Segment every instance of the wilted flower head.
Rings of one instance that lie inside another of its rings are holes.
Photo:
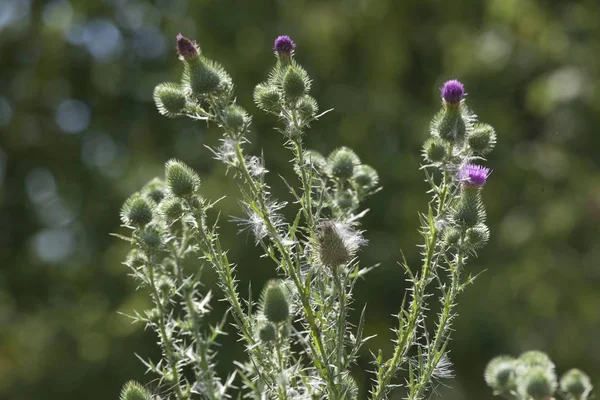
[[[473,164],[465,164],[459,171],[459,178],[462,183],[468,186],[475,186],[479,187],[484,185],[491,172],[489,168]]]
[[[178,34],[176,38],[177,38],[177,50],[179,55],[185,60],[193,60],[199,56],[199,48],[196,42],[185,37],[181,34]]]
[[[279,55],[284,54],[288,55],[292,53],[295,48],[295,44],[290,37],[286,35],[281,36],[277,37],[274,43],[274,49]]]
[[[441,95],[444,100],[449,104],[458,104],[465,95],[464,90],[464,86],[460,81],[456,80],[450,80],[445,83],[441,89]]]

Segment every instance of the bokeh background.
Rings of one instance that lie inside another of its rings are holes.
[[[461,298],[450,354],[457,375],[433,398],[480,399],[492,398],[481,377],[486,362],[496,354],[536,349],[547,351],[562,371],[577,366],[589,372],[600,387],[600,87],[600,2],[593,0],[461,0],[446,2],[431,0],[236,1],[228,0],[0,0],[0,399],[115,399],[125,380],[152,381],[133,353],[157,358],[153,334],[120,315],[149,304],[121,264],[128,246],[108,234],[121,231],[118,213],[124,199],[152,177],[161,174],[165,160],[177,156],[201,172],[204,196],[214,199],[228,195],[219,208],[224,215],[240,216],[233,182],[204,146],[217,144],[219,131],[188,120],[169,120],[158,115],[152,100],[152,88],[159,82],[178,79],[181,69],[173,48],[178,31],[198,40],[205,54],[220,60],[236,81],[238,102],[255,115],[250,153],[264,151],[276,195],[286,196],[277,174],[292,176],[282,138],[273,128],[274,120],[255,109],[250,93],[273,64],[272,39],[286,32],[297,41],[297,58],[314,78],[313,93],[323,109],[335,108],[305,137],[309,147],[325,153],[342,144],[356,148],[363,161],[379,169],[384,190],[368,200],[364,228],[371,245],[360,253],[363,265],[382,264],[357,286],[356,303],[368,302],[368,333],[380,335],[367,348],[391,351],[391,328],[406,286],[398,263],[402,248],[413,268],[418,265],[418,212],[426,211],[426,187],[419,169],[421,144],[427,136],[428,121],[440,105],[438,89],[445,79],[458,78],[466,84],[470,106],[498,131],[498,146],[488,160],[494,171],[484,193],[492,236],[491,243],[468,268],[475,274],[485,271]],[[275,273],[272,264],[260,259],[252,239],[222,218],[223,240],[237,264],[243,293],[249,281],[256,290]],[[225,372],[242,353],[232,333],[221,350],[218,367]],[[354,372],[365,393],[368,383],[369,355],[367,351]],[[223,304],[215,303],[215,320],[223,313]],[[206,274],[206,290],[214,287],[213,276]]]

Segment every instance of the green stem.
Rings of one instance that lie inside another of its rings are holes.
[[[341,270],[344,266],[340,266],[336,267],[332,267],[334,283],[336,287],[336,291],[338,292],[339,309],[338,318],[338,326],[337,333],[338,335],[336,349],[337,347],[337,361],[336,365],[340,368],[344,365],[344,354],[345,328],[346,313],[345,290],[345,280]],[[340,374],[343,371],[339,371]]]

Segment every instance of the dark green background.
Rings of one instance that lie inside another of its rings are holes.
[[[426,187],[419,169],[421,144],[427,136],[428,121],[439,107],[439,86],[448,78],[463,80],[471,107],[498,131],[498,145],[488,161],[494,171],[484,191],[492,236],[490,244],[467,268],[474,273],[485,271],[460,299],[451,354],[457,377],[446,383],[455,389],[443,399],[492,398],[482,379],[482,370],[491,356],[537,348],[549,353],[562,371],[579,365],[600,385],[600,133],[600,2],[590,1],[494,0],[425,1],[421,0],[252,1],[156,0],[81,0],[61,1],[1,0],[0,15],[0,399],[115,399],[123,382],[131,378],[150,381],[134,354],[157,357],[153,335],[117,313],[143,308],[148,302],[120,264],[128,248],[108,233],[121,231],[118,213],[124,198],[162,170],[163,162],[175,156],[201,172],[204,196],[214,199],[228,195],[219,208],[225,216],[239,216],[235,185],[203,145],[216,145],[220,132],[197,122],[161,118],[152,101],[152,88],[161,81],[178,79],[181,69],[173,48],[178,31],[197,39],[206,54],[220,61],[233,76],[239,103],[255,116],[249,151],[257,155],[263,148],[275,193],[285,197],[285,189],[276,174],[291,175],[282,137],[273,128],[274,120],[255,109],[251,93],[273,63],[272,40],[286,32],[297,41],[297,58],[314,78],[313,93],[323,109],[335,108],[305,136],[309,147],[327,153],[341,144],[355,148],[363,161],[379,169],[384,190],[367,201],[370,211],[363,223],[370,245],[360,253],[362,265],[383,264],[356,288],[357,304],[368,303],[368,333],[380,335],[368,347],[390,353],[390,331],[405,289],[404,277],[397,263],[402,248],[413,268],[418,267],[418,212],[426,211]],[[274,276],[273,265],[259,258],[250,236],[236,234],[237,228],[222,218],[223,240],[238,268],[243,293],[251,279],[255,296],[265,280]],[[221,351],[219,367],[228,371],[233,357],[242,356],[232,333]],[[366,351],[355,377],[364,385],[369,358]],[[215,303],[215,320],[223,311],[222,304]],[[206,285],[214,288],[210,273]]]

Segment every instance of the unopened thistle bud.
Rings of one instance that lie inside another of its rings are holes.
[[[353,176],[355,168],[360,164],[360,160],[356,154],[350,149],[346,147],[340,147],[331,153],[328,158],[328,162],[331,176],[341,180],[348,180]]]
[[[444,160],[447,156],[449,151],[449,143],[441,138],[434,137],[429,139],[424,143],[423,150],[424,157],[431,162],[440,162]]]
[[[139,193],[134,193],[124,204],[121,211],[121,218],[124,224],[138,228],[145,226],[153,220],[153,213],[152,208],[148,200],[142,197]]]
[[[305,70],[297,65],[290,65],[288,68],[283,77],[282,86],[283,93],[287,101],[293,103],[297,102],[301,98],[306,95],[310,87],[310,80]]]
[[[180,57],[185,61],[192,61],[198,59],[199,55],[200,55],[200,51],[199,47],[196,42],[185,37],[181,34],[178,34],[176,38],[177,40],[177,51]]]
[[[143,266],[147,263],[147,260],[143,253],[141,252],[137,249],[133,249],[128,255],[126,259],[125,264],[131,268],[137,269]]]
[[[313,97],[307,95],[307,96],[302,97],[298,103],[297,108],[299,117],[303,121],[309,121],[314,118],[318,110],[318,105],[316,101]]]
[[[593,387],[588,376],[583,372],[577,369],[571,369],[563,375],[560,381],[560,387],[563,392],[567,394],[568,398],[573,400],[586,399]]]
[[[448,227],[450,228],[445,229],[443,233],[443,239],[445,244],[449,246],[456,245],[460,242],[461,234],[460,230],[454,227]]]
[[[313,167],[316,172],[322,174],[326,172],[327,168],[327,161],[323,155],[316,151],[312,150],[307,150],[304,156],[305,162]]]
[[[157,226],[153,223],[148,225],[141,231],[140,236],[141,242],[146,250],[151,253],[159,249],[163,242],[161,232]]]
[[[485,369],[484,376],[486,382],[496,393],[505,393],[513,391],[516,389],[516,381],[517,371],[516,362],[512,357],[504,356],[500,356],[491,360]]]
[[[153,398],[147,389],[146,389],[140,384],[134,381],[128,381],[124,386],[121,392],[120,396],[120,400],[150,400]]]
[[[164,218],[165,222],[170,225],[179,220],[183,214],[183,207],[181,203],[178,198],[169,197],[164,200],[160,205],[160,212]]]
[[[496,136],[495,131],[493,127],[487,124],[481,123],[477,123],[467,137],[467,141],[471,149],[475,154],[484,155],[492,151],[495,146],[496,142]]]
[[[173,83],[161,83],[155,87],[153,97],[159,113],[171,118],[179,116],[185,109],[187,100],[184,92],[180,85]]]
[[[237,133],[243,130],[248,120],[248,116],[245,110],[241,107],[237,105],[231,105],[226,108],[224,115],[224,122],[227,128]]]
[[[290,315],[290,307],[286,290],[287,290],[278,280],[272,280],[267,283],[263,291],[261,301],[262,311],[267,320],[274,323],[278,323],[287,321]]]
[[[156,284],[156,286],[163,295],[164,297],[168,297],[168,296],[170,292],[173,287],[173,282],[166,276],[161,276],[158,280]]]
[[[453,217],[456,222],[463,227],[469,228],[475,226],[478,222],[482,222],[485,218],[485,210],[481,199],[481,195],[479,191],[467,190],[463,190],[461,194],[458,202],[455,208]]]
[[[197,174],[193,170],[183,163],[174,159],[167,162],[165,169],[166,182],[171,192],[177,197],[183,198],[192,196],[197,190],[200,184],[200,179]]]
[[[354,182],[360,187],[368,190],[376,187],[379,181],[378,173],[375,169],[368,165],[363,164],[358,166],[354,169],[353,178]]]
[[[294,52],[295,48],[295,44],[291,38],[287,35],[283,35],[276,38],[274,42],[274,51],[280,62],[284,63],[289,62]]]
[[[535,366],[523,372],[522,376],[519,376],[519,391],[524,395],[529,396],[535,400],[546,400],[552,397],[556,388],[556,378],[553,372],[543,367]]]
[[[352,210],[358,205],[358,201],[352,193],[347,191],[341,191],[336,194],[335,200],[335,204],[339,209],[344,210]]]
[[[276,328],[272,323],[268,322],[262,325],[259,329],[259,339],[264,343],[268,343],[274,341],[276,338]]]
[[[253,96],[255,102],[259,108],[266,112],[272,113],[278,115],[281,110],[281,98],[280,94],[276,88],[270,85],[262,83],[255,87]]]
[[[532,351],[527,351],[521,354],[518,359],[520,365],[524,368],[537,367],[541,367],[549,371],[554,371],[555,367],[554,363],[551,360],[546,354],[540,351],[534,350],[530,350]]]
[[[143,187],[142,191],[143,195],[147,198],[151,200],[155,204],[159,204],[163,200],[165,196],[166,186],[163,180],[158,178],[154,178]]]
[[[489,240],[490,235],[488,227],[484,223],[479,223],[471,228],[467,229],[466,234],[466,245],[470,247],[471,249],[476,250],[483,248]]]

